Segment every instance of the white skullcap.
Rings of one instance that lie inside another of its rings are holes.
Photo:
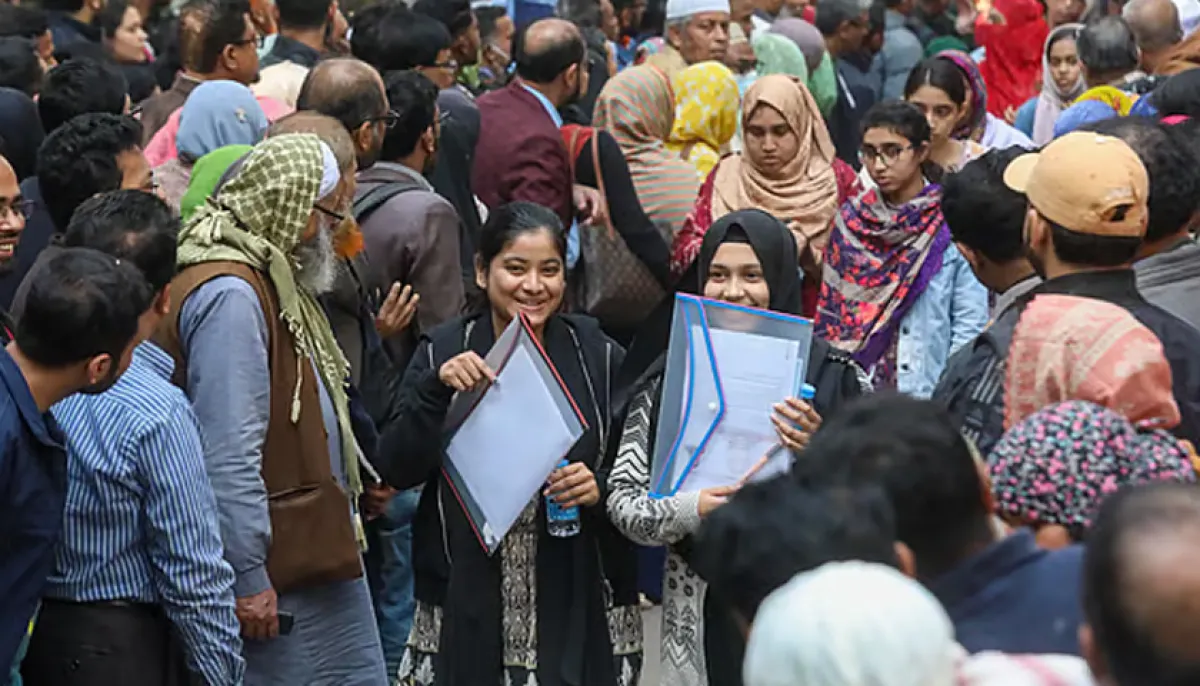
[[[666,11],[666,18],[668,22],[685,19],[697,14],[709,12],[722,12],[727,14],[731,12],[729,0],[668,0]]]
[[[335,189],[341,178],[341,172],[335,156],[330,147],[322,141],[320,143],[323,159],[323,164],[322,177],[317,198],[324,198]]]
[[[920,584],[887,565],[861,562],[835,562],[797,576],[766,598],[757,613],[746,648],[743,670],[744,686],[840,686],[846,684],[871,684],[875,686],[954,686],[956,665],[963,653],[954,638],[954,628],[940,603]]]

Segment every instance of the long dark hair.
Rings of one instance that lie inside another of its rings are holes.
[[[905,85],[904,94],[905,98],[911,97],[917,90],[926,85],[939,89],[946,93],[950,100],[961,107],[968,104],[968,83],[959,67],[950,60],[935,56],[925,59],[912,70]]]
[[[501,253],[508,244],[522,234],[545,230],[552,236],[557,251],[565,266],[567,246],[566,232],[558,215],[550,209],[536,203],[517,201],[493,209],[480,230],[475,260],[478,271],[486,271],[495,257]],[[486,291],[480,290],[473,292],[469,305],[472,310],[478,312],[486,311],[489,304]]]
[[[927,119],[915,105],[902,100],[885,100],[874,105],[863,118],[861,131],[864,135],[869,129],[880,128],[891,131],[909,140],[915,149],[931,142],[931,130]],[[939,183],[944,175],[944,168],[927,158],[921,165],[920,171],[931,183]]]

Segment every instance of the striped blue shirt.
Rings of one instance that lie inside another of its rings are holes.
[[[68,438],[68,488],[64,527],[46,597],[81,602],[120,600],[161,605],[182,637],[190,668],[214,685],[241,684],[244,672],[239,623],[235,615],[234,572],[224,559],[215,498],[207,475],[199,426],[186,395],[171,383],[174,362],[164,350],[149,342],[136,347],[128,370],[110,390],[98,395],[76,394],[55,405],[51,411]]]

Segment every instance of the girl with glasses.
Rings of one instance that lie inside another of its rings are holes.
[[[920,398],[929,398],[952,352],[982,331],[987,321],[988,291],[976,279],[966,261],[953,246],[941,209],[941,168],[929,161],[931,129],[918,107],[906,102],[886,101],[875,105],[864,117],[861,159],[874,185],[840,207],[825,255],[824,279],[818,302],[816,333],[837,348],[849,353],[870,372],[876,387],[892,388]]]

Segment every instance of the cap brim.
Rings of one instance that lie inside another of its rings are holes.
[[[1024,194],[1033,171],[1040,157],[1040,153],[1026,153],[1013,160],[1006,168],[1003,177],[1005,185],[1014,191]]]

